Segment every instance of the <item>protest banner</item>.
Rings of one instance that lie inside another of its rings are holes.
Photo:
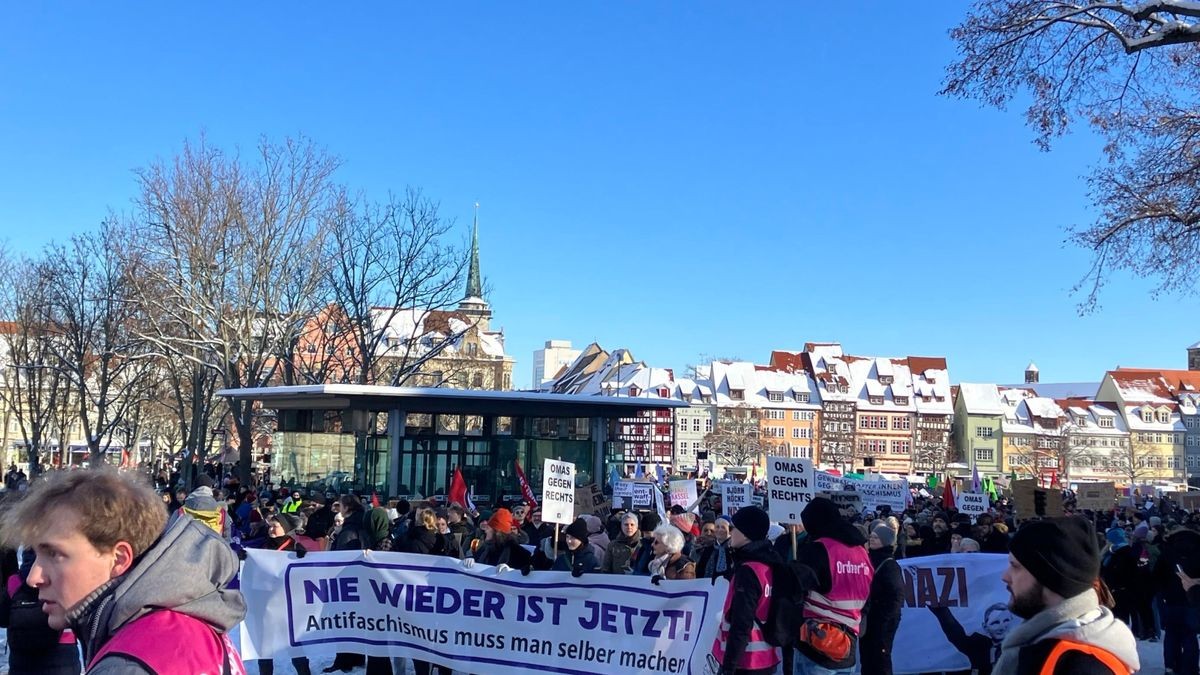
[[[989,498],[987,494],[981,493],[962,492],[956,496],[957,508],[960,513],[971,515],[972,521],[979,516],[987,513],[990,506]]]
[[[971,553],[967,554],[947,554],[899,560],[904,579],[905,597],[892,654],[894,673],[901,674],[966,671],[991,672],[1003,638],[1021,621],[1006,608],[1010,597],[1001,578],[1008,563],[1008,555]]]
[[[830,493],[843,490],[843,480],[842,478],[823,471],[815,471],[815,488],[817,492]]]
[[[303,560],[279,551],[249,550],[240,585],[249,610],[241,632],[243,659],[333,655],[338,652],[414,658],[435,663],[460,672],[523,674],[554,672],[580,675],[605,672],[703,674],[710,670],[710,657],[728,587],[725,580],[678,581],[655,587],[645,578],[617,575],[589,575],[576,579],[565,572],[540,572],[527,576],[479,564],[469,570],[444,557],[368,551],[309,553]]]
[[[574,480],[575,468],[574,463],[546,458],[544,463],[542,517],[543,521],[552,523],[569,524],[575,519],[575,484]]]
[[[594,482],[575,489],[575,513],[576,517],[589,514],[607,516],[610,510],[610,504],[599,487]]]
[[[678,505],[685,508],[691,507],[692,512],[698,508],[698,495],[697,486],[695,480],[686,479],[684,480],[674,480],[669,482],[670,497],[671,505]]]
[[[1078,485],[1076,491],[1076,507],[1081,510],[1106,511],[1113,509],[1116,504],[1116,489],[1114,483],[1110,482],[1082,483]]]
[[[877,511],[883,506],[888,506],[894,512],[902,512],[906,505],[906,496],[908,488],[906,479],[895,480],[846,481],[843,488],[847,491],[853,491],[861,494],[864,508]]]
[[[1200,509],[1200,492],[1171,492],[1166,495],[1180,507],[1189,511],[1195,511]]]
[[[827,493],[830,500],[840,508],[853,508],[856,513],[861,513],[863,506],[862,495],[858,492],[842,490]]]
[[[720,493],[722,504],[722,512],[724,515],[731,516],[736,513],[738,509],[752,505],[753,489],[750,485],[738,483],[722,483]]]
[[[811,460],[776,457],[767,457],[767,502],[771,520],[780,523],[801,523],[800,516],[803,509],[812,499],[815,492],[814,470]]]

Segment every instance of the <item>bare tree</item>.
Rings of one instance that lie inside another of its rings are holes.
[[[1156,445],[1139,439],[1137,431],[1129,435],[1128,444],[1113,450],[1108,459],[1108,466],[1131,485],[1139,485],[1150,479],[1157,478],[1159,473],[1159,467],[1155,466],[1155,459],[1161,457],[1156,451]]]
[[[1199,268],[1193,264],[1200,252],[1200,111],[1196,103],[1200,88],[1200,3],[1175,0],[1128,2],[1025,0],[979,0],[951,36],[958,43],[959,59],[949,66],[943,93],[1003,108],[1017,95],[1028,94],[1032,100],[1025,114],[1040,146],[1046,148],[1081,118],[1105,139],[1104,159],[1089,176],[1090,193],[1099,214],[1092,224],[1071,230],[1071,240],[1093,252],[1093,266],[1075,289],[1083,294],[1082,310],[1095,308],[1100,290],[1111,272],[1120,268],[1158,281],[1160,291],[1194,291]]]
[[[103,463],[114,432],[122,427],[126,413],[151,385],[150,374],[154,365],[136,328],[141,316],[134,289],[135,283],[124,258],[117,250],[127,234],[107,221],[97,231],[76,235],[67,244],[51,244],[40,270],[47,291],[44,323],[56,338],[49,342],[56,355],[56,367],[65,376],[76,398],[75,404],[88,444],[91,464]]]
[[[758,463],[766,450],[768,439],[763,438],[760,432],[757,410],[745,405],[732,408],[719,409],[716,425],[713,431],[704,437],[705,448],[717,455],[717,459],[730,466],[744,466]]]
[[[179,155],[169,162],[159,161],[138,172],[140,190],[134,240],[156,293],[148,313],[155,317],[152,331],[147,332],[162,353],[186,361],[215,376],[220,385],[227,388],[260,387],[271,383],[279,373],[281,358],[322,304],[318,290],[326,264],[323,255],[328,224],[341,192],[332,179],[339,162],[306,139],[290,139],[276,145],[263,139],[250,160],[228,155],[202,140],[197,144],[186,143]],[[253,401],[229,399],[228,408],[238,437],[240,478],[249,482],[260,413]],[[204,406],[206,378],[192,371],[188,379],[188,400],[197,401],[188,417],[195,444],[206,443]]]
[[[6,412],[17,421],[31,474],[39,473],[41,469],[40,455],[56,440],[60,448],[67,442],[55,416],[64,409],[69,393],[68,382],[58,364],[57,350],[51,342],[57,339],[46,323],[47,290],[44,275],[38,272],[41,261],[0,253],[0,276],[8,281],[0,286],[0,315],[6,319],[0,328],[0,400]],[[52,439],[57,428],[59,437]]]

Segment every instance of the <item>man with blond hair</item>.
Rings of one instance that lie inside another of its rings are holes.
[[[97,675],[226,673],[236,675],[244,672],[241,661],[226,632],[243,619],[246,609],[240,592],[227,588],[239,569],[236,555],[215,532],[190,518],[180,518],[163,532],[167,516],[157,495],[135,475],[103,469],[51,473],[34,484],[23,499],[4,516],[2,533],[7,545],[32,547],[38,555],[26,582],[37,589],[52,628],[72,628],[82,645],[87,673]]]

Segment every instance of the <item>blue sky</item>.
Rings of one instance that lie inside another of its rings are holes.
[[[134,188],[132,171],[202,132],[222,147],[251,146],[258,136],[309,135],[345,161],[339,179],[374,195],[419,186],[466,230],[479,199],[483,267],[496,317],[517,360],[516,385],[529,384],[532,351],[551,338],[626,347],[653,365],[681,368],[703,354],[766,361],[770,350],[835,339],[856,355],[947,355],[954,381],[1015,381],[1032,358],[1048,381],[1095,380],[1115,365],[1185,366],[1184,348],[1200,339],[1195,298],[1153,298],[1145,281],[1117,275],[1105,292],[1101,312],[1080,318],[1070,288],[1087,271],[1088,255],[1064,243],[1066,226],[1090,221],[1082,176],[1099,157],[1097,140],[1082,130],[1043,154],[1034,147],[1020,108],[1002,112],[935,96],[954,48],[945,34],[966,9],[962,3],[878,3],[865,13],[808,3],[289,3],[160,3],[6,3],[0,6],[0,234],[17,250],[35,250],[127,207]]]

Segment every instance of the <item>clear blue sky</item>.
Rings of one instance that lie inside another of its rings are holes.
[[[1033,358],[1047,381],[1095,380],[1116,364],[1184,367],[1184,348],[1200,338],[1195,298],[1151,298],[1149,283],[1119,275],[1105,292],[1102,312],[1079,318],[1069,288],[1087,271],[1088,255],[1063,243],[1066,226],[1090,220],[1081,176],[1098,157],[1098,142],[1084,130],[1058,143],[1051,154],[1035,150],[1020,108],[1001,112],[935,96],[953,49],[946,33],[966,9],[963,3],[880,3],[848,11],[836,3],[358,3],[9,3],[0,4],[0,234],[19,250],[33,250],[127,207],[134,187],[132,171],[204,131],[215,144],[250,146],[259,135],[307,134],[345,160],[340,179],[377,195],[409,185],[424,188],[466,231],[475,199],[481,202],[482,263],[494,310],[517,363],[516,385],[529,384],[532,351],[551,338],[626,347],[653,365],[681,368],[702,353],[765,361],[771,348],[801,348],[805,341],[840,340],[852,354],[946,355],[954,381],[1014,381]]]

